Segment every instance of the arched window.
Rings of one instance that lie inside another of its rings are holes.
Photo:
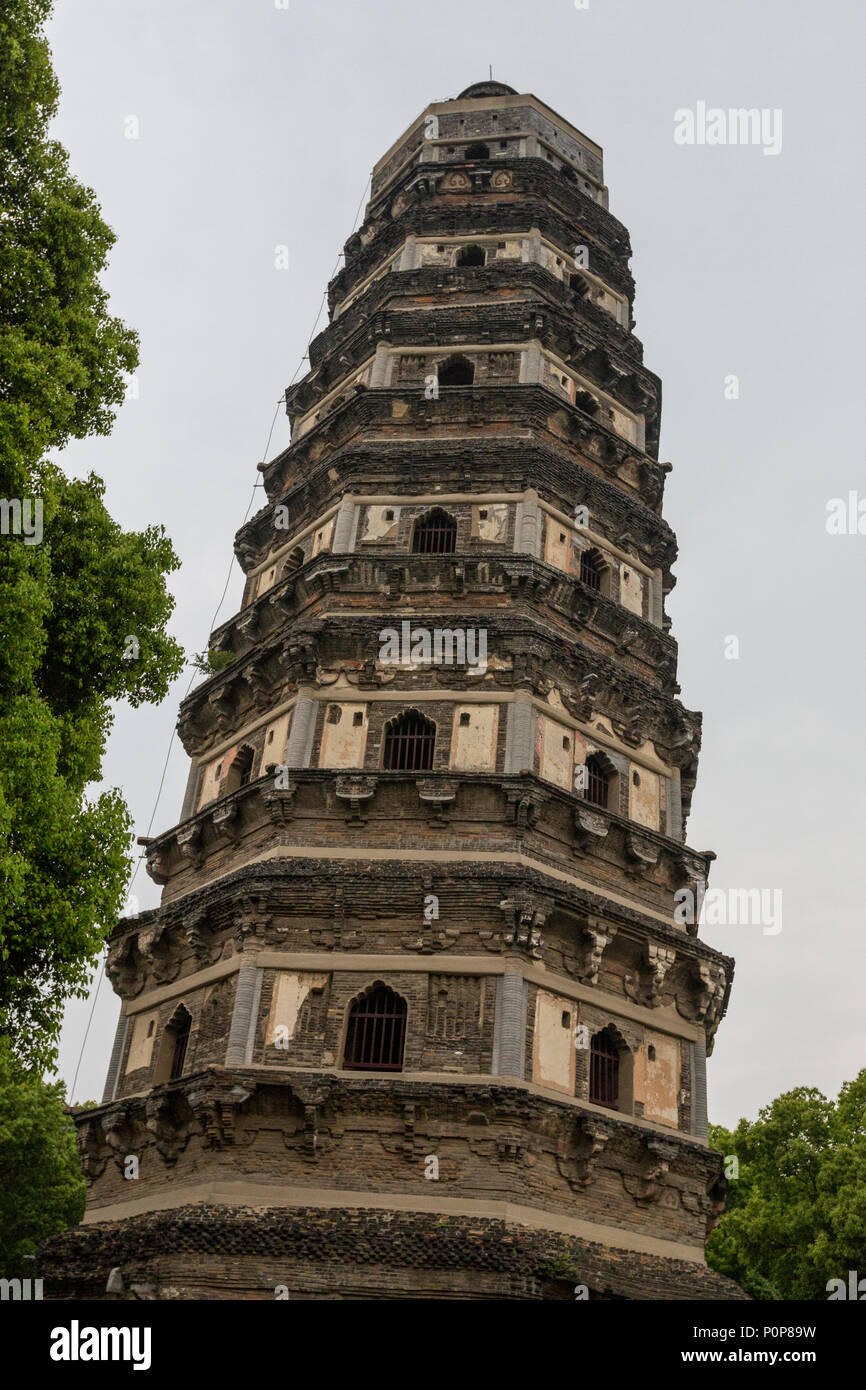
[[[237,751],[227,774],[225,794],[227,795],[237,790],[248,783],[251,779],[253,764],[255,756],[254,750],[245,744]]]
[[[467,147],[464,152],[464,159],[469,161],[480,160],[485,160],[490,158],[490,154],[488,146],[483,143],[476,143]]]
[[[154,1078],[156,1085],[182,1077],[190,1034],[192,1019],[184,1004],[180,1004],[173,1014],[164,1031],[160,1046]]]
[[[590,1062],[589,1101],[615,1109],[619,1108],[620,1073],[620,1051],[612,1031],[609,1026],[592,1036],[590,1044]]]
[[[611,774],[605,759],[598,754],[590,754],[586,760],[586,783],[584,789],[584,799],[594,805],[604,808],[608,808],[611,782]]]
[[[419,520],[414,529],[412,541],[412,552],[422,554],[452,554],[456,547],[457,524],[455,519],[440,508],[434,508]]]
[[[353,1002],[350,1009],[344,1056],[344,1066],[349,1069],[402,1071],[407,1008],[405,1000],[384,984],[378,982],[372,989]]]
[[[451,358],[437,370],[437,381],[439,386],[459,386],[472,385],[474,381],[475,368],[473,363],[463,356],[457,356]]]
[[[486,265],[486,251],[480,246],[475,244],[471,244],[462,247],[459,251],[456,258],[455,265],[460,266],[478,267]]]
[[[386,725],[383,755],[383,765],[386,770],[405,771],[432,770],[435,738],[435,724],[425,718],[416,710],[408,710],[401,713]]]
[[[601,592],[602,574],[602,567],[595,552],[588,550],[582,550],[580,558],[580,580],[590,588],[598,592]]]

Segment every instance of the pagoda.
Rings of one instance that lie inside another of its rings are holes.
[[[490,80],[427,107],[375,165],[366,214],[329,289],[329,324],[309,345],[309,372],[285,393],[292,443],[260,469],[268,504],[240,528],[234,549],[246,577],[241,609],[211,634],[214,670],[182,703],[178,732],[192,765],[178,824],[144,843],[149,874],[163,888],[160,907],[119,922],[110,939],[107,971],[122,1007],[102,1104],[76,1115],[89,1198],[84,1224],[43,1248],[48,1295],[69,1298],[742,1299],[742,1292],[706,1266],[703,1244],[725,1203],[721,1159],[707,1144],[706,1059],[730,992],[733,962],[700,940],[694,914],[714,855],[688,847],[685,832],[697,770],[701,717],[679,702],[676,646],[664,608],[677,546],[661,510],[668,464],[658,461],[661,391],[635,335],[628,230],[609,212],[600,147],[537,98]]]

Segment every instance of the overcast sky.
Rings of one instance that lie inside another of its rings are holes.
[[[827,534],[827,501],[866,490],[863,438],[864,17],[857,0],[734,0],[711,6],[688,0],[501,0],[439,0],[433,5],[375,0],[97,0],[60,0],[50,34],[62,95],[56,131],[118,236],[107,278],[113,310],[141,333],[138,398],[126,401],[110,439],[73,444],[60,459],[71,474],[100,473],[111,512],[128,529],[164,522],[183,563],[171,582],[177,603],[172,630],[190,654],[205,647],[280,394],[297,369],[374,163],[423,108],[489,75],[538,96],[603,147],[611,210],[631,231],[638,336],[664,387],[661,458],[672,461],[664,512],[679,537],[678,586],[668,603],[680,649],[682,700],[704,714],[703,750],[688,842],[718,854],[710,885],[783,891],[782,932],[769,936],[759,926],[705,928],[703,936],[738,960],[731,1002],[709,1069],[710,1118],[730,1125],[796,1084],[834,1093],[866,1063],[863,1020],[863,576],[866,536]],[[105,784],[122,787],[140,835],[147,832],[187,673],[160,708],[118,709],[105,766]],[[698,104],[782,110],[782,148],[775,157],[754,146],[676,145],[674,112]],[[103,980],[73,1099],[100,1098],[119,1004]],[[189,763],[176,738],[152,833],[178,820]],[[70,1007],[62,1039],[61,1076],[72,1082],[92,1001]],[[155,905],[160,892],[140,867],[134,890],[141,908]],[[242,575],[235,564],[220,620],[238,608]],[[288,443],[288,423],[280,412],[268,456]],[[274,247],[289,248],[289,270],[274,269]],[[725,399],[725,377],[739,377],[739,399]],[[727,637],[739,638],[739,659],[725,659]]]

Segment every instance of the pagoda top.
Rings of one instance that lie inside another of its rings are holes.
[[[461,100],[469,98],[482,98],[506,95],[517,95],[516,90],[506,84],[492,80],[488,80],[470,85],[460,93],[456,99]]]

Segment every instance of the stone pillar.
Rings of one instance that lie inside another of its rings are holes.
[[[512,700],[507,706],[504,769],[505,775],[518,775],[525,770],[532,771],[534,756],[534,711],[530,698]]]
[[[130,1016],[121,1012],[117,1025],[111,1056],[102,1099],[103,1104],[113,1101],[116,1095],[120,1074],[120,1068],[124,1052]]]
[[[672,775],[667,781],[668,801],[668,816],[667,833],[669,838],[681,841],[683,837],[682,816],[682,797],[680,773],[679,768],[674,768]]]
[[[497,981],[494,1030],[492,1071],[494,1075],[514,1077],[525,1080],[526,1008],[527,993],[526,982],[520,974],[507,973]]]
[[[287,767],[299,769],[308,767],[312,750],[318,702],[306,696],[299,696],[295,705],[285,752],[284,762]]]
[[[522,354],[519,380],[521,384],[539,384],[542,379],[542,363],[541,346],[539,342],[533,341],[528,348],[524,350]]]
[[[371,372],[369,385],[371,389],[384,387],[386,383],[390,354],[387,344],[381,342],[377,344],[375,357]]]
[[[541,237],[540,232],[534,231],[524,241],[522,251],[522,259],[531,263],[540,263],[541,259]]]
[[[180,819],[182,823],[195,813],[195,806],[199,780],[200,766],[193,762],[190,767]]]
[[[514,549],[515,553],[524,553],[540,559],[541,545],[541,531],[543,520],[538,501],[538,493],[531,489],[517,503],[515,526]]]
[[[353,550],[355,501],[351,494],[346,494],[342,499],[336,516],[331,548],[332,553],[337,554],[349,553]]]
[[[650,605],[650,620],[661,628],[663,620],[663,578],[661,569],[655,569],[651,580]]]
[[[408,238],[404,244],[398,269],[402,271],[412,270],[417,268],[417,261],[418,245],[413,238]]]
[[[225,1061],[226,1066],[243,1066],[251,1063],[262,982],[263,971],[251,962],[244,961],[238,973],[235,998]]]
[[[706,1064],[706,1047],[705,1038],[701,1038],[698,1042],[690,1044],[692,1080],[692,1104],[691,1109],[692,1133],[697,1137],[706,1140],[708,1135]]]

